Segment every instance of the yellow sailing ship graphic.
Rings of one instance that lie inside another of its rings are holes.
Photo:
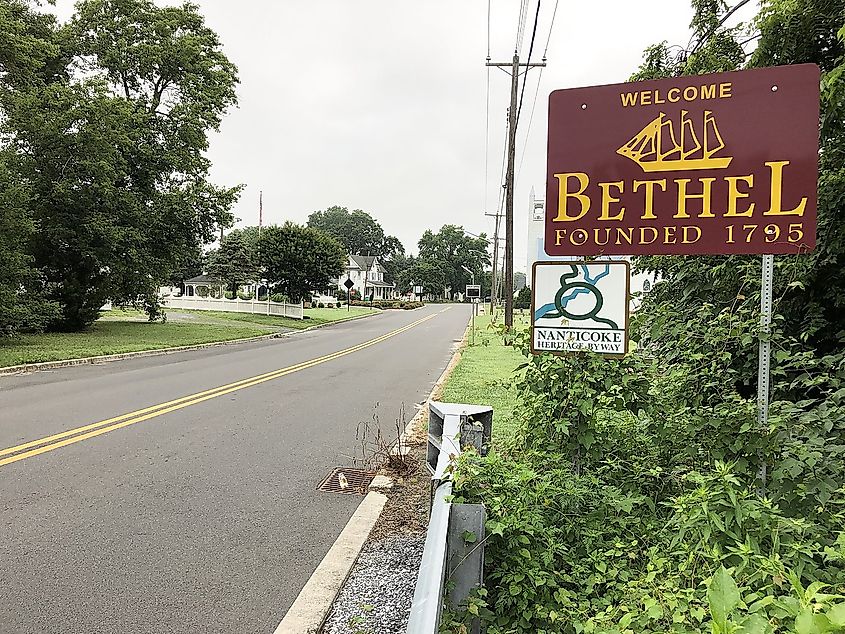
[[[734,157],[713,158],[713,155],[725,146],[711,111],[704,111],[702,135],[703,142],[699,140],[687,110],[681,110],[679,135],[677,135],[672,121],[662,112],[650,122],[628,142],[618,149],[617,153],[634,161],[646,172],[654,172],[727,168]]]

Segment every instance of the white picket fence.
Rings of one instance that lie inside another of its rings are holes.
[[[304,307],[303,303],[296,304],[280,303],[269,301],[247,300],[234,299],[236,300],[180,296],[182,297],[167,297],[163,299],[164,305],[168,308],[183,310],[201,310],[258,314],[286,317],[300,320],[304,318]]]

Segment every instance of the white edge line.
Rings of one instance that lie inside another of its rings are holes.
[[[332,546],[299,594],[296,599],[275,630],[273,634],[316,634],[320,629],[340,589],[346,580],[372,528],[379,517],[388,497],[381,493],[370,491],[356,510]]]

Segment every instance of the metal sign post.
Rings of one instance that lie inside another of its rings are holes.
[[[471,285],[467,285],[465,289],[465,297],[471,300],[472,304],[472,324],[471,345],[474,346],[475,324],[475,319],[477,304],[481,296],[481,286],[473,284]],[[473,275],[473,282],[474,280],[474,273]]]
[[[770,390],[770,361],[771,343],[770,339],[771,331],[773,284],[773,255],[762,255],[760,332],[759,337],[758,390],[758,427],[762,435],[768,431],[768,417]],[[765,489],[767,476],[765,461],[761,455],[760,480],[763,488]]]
[[[354,286],[354,284],[351,279],[352,278],[348,278],[344,283],[344,285],[347,290],[347,302],[348,312],[352,311],[351,310],[351,290]]]

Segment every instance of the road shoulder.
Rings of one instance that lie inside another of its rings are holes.
[[[419,565],[419,559],[427,525],[428,497],[430,479],[424,465],[425,455],[428,403],[439,398],[446,382],[459,361],[469,335],[469,323],[461,340],[457,343],[449,362],[434,385],[429,396],[406,427],[394,451],[407,450],[405,475],[399,477],[384,468],[380,473],[390,476],[394,484],[380,491],[370,490],[361,506],[372,496],[379,496],[381,508],[366,530],[366,536],[351,559],[343,548],[333,555],[334,545],[320,565],[332,570],[345,566],[344,575],[327,576],[317,568],[273,634],[331,634],[336,623],[344,633],[351,623],[357,624],[383,617],[400,627],[406,623]],[[386,583],[380,589],[388,592],[386,577],[394,577],[391,588],[404,584],[401,595],[392,598],[387,610],[377,611],[375,606],[364,601],[356,587],[363,583],[367,586],[375,576]],[[399,548],[403,565],[396,567],[396,554],[392,551]],[[349,542],[342,532],[337,541]],[[325,561],[335,558],[339,561]]]

